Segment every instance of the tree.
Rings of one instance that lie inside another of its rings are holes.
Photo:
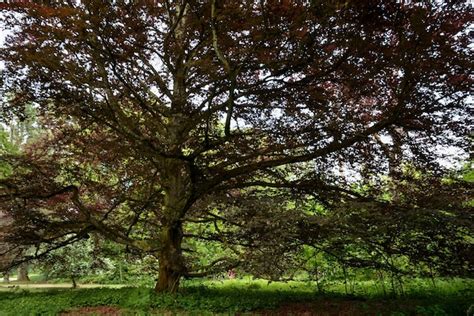
[[[471,183],[462,180],[461,175],[452,175],[443,179],[411,170],[405,170],[399,178],[386,180],[383,187],[373,186],[371,196],[377,195],[381,197],[378,201],[370,200],[358,200],[342,201],[331,207],[331,212],[315,215],[312,220],[316,225],[308,225],[303,229],[317,230],[302,235],[306,244],[338,261],[343,267],[362,268],[369,268],[377,271],[390,273],[393,279],[401,280],[401,276],[472,276],[472,244],[471,240],[472,228],[472,205],[473,187]]]
[[[49,277],[63,277],[70,278],[73,288],[77,288],[77,279],[89,273],[89,274],[110,268],[110,262],[104,258],[98,257],[95,248],[96,245],[90,240],[82,240],[48,253],[48,255],[39,262],[39,266],[44,273]]]
[[[7,126],[0,126],[0,153],[2,156],[13,155],[18,155],[23,144],[34,139],[38,131],[34,128],[35,118],[35,111],[31,106],[27,106],[24,113],[26,117],[21,121],[9,121]],[[8,177],[13,173],[13,167],[7,162],[9,161],[0,160],[0,179]],[[28,270],[26,263],[21,263],[18,268],[18,281],[29,281]],[[7,215],[0,211],[0,235],[12,220]],[[0,266],[11,260],[10,256],[5,256],[0,262]],[[7,250],[9,249],[8,245],[0,243],[0,251]],[[9,280],[9,272],[8,270],[4,272],[4,279],[7,283]],[[15,256],[21,256],[22,252],[23,251],[15,251]]]
[[[303,215],[266,202],[277,187],[312,191],[321,201],[356,196],[336,166],[357,174],[384,171],[402,161],[435,169],[436,145],[466,146],[468,94],[472,80],[467,28],[473,13],[467,1],[421,2],[401,5],[384,1],[357,2],[287,1],[115,1],[110,3],[90,1],[58,1],[51,4],[3,4],[3,22],[13,30],[0,54],[4,63],[2,116],[22,115],[24,104],[34,104],[48,134],[19,157],[5,157],[16,167],[14,176],[2,181],[1,209],[16,219],[16,229],[9,236],[9,242],[56,248],[82,238],[93,231],[136,250],[156,255],[160,261],[156,291],[176,291],[180,278],[206,274],[206,267],[194,269],[186,260],[191,238],[202,239],[202,234],[190,232],[188,222],[209,223],[216,232],[222,222],[246,232],[249,243],[214,237],[226,246],[230,255],[209,262],[208,269],[227,269],[239,263],[233,255],[261,240],[270,246],[272,231],[285,240],[280,228]]]

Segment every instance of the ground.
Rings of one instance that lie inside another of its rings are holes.
[[[79,289],[71,289],[69,284],[14,284],[10,288],[5,284],[0,284],[0,315],[117,315],[277,315],[314,315],[318,316],[341,315],[387,315],[391,316],[414,315],[468,315],[468,309],[474,310],[474,281],[469,279],[438,280],[434,286],[426,280],[412,280],[406,284],[404,296],[383,296],[380,291],[381,287],[372,281],[359,282],[353,286],[354,293],[346,294],[343,282],[326,283],[326,293],[318,293],[314,284],[309,282],[274,282],[270,284],[261,280],[246,279],[221,281],[203,280],[185,282],[180,292],[174,295],[163,294],[157,296],[150,287],[127,287],[120,285],[79,284]]]

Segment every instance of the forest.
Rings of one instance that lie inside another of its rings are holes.
[[[0,4],[0,273],[0,315],[474,315],[474,253],[472,132],[474,7],[470,1],[175,0],[6,1]]]

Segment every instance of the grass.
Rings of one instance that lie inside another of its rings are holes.
[[[116,306],[133,315],[159,314],[164,311],[174,311],[182,314],[201,315],[221,314],[230,315],[237,313],[266,310],[272,310],[276,308],[292,308],[317,309],[350,310],[352,315],[376,315],[376,311],[384,315],[398,316],[405,315],[464,315],[474,301],[473,280],[454,279],[450,280],[438,280],[435,288],[426,280],[416,279],[406,283],[406,296],[386,298],[373,281],[359,282],[354,285],[354,295],[345,295],[344,284],[335,282],[327,285],[325,294],[318,294],[314,283],[296,282],[274,282],[269,284],[265,281],[244,279],[244,280],[210,281],[186,281],[180,292],[174,295],[164,294],[156,295],[150,288],[138,287],[131,287],[116,289],[107,288],[47,290],[30,292],[20,289],[7,292],[0,292],[0,315],[56,315],[61,312],[75,308],[89,306]]]

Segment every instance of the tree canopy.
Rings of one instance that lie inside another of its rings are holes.
[[[303,230],[308,220],[299,203],[289,208],[288,203],[311,195],[319,204],[337,209],[341,201],[374,201],[381,195],[354,190],[353,179],[375,180],[374,174],[401,175],[404,164],[440,175],[443,146],[455,146],[465,151],[469,143],[469,94],[472,90],[472,65],[469,28],[473,12],[467,1],[399,3],[383,1],[194,1],[57,1],[50,4],[27,3],[2,4],[4,25],[12,31],[0,53],[3,62],[0,112],[4,118],[23,117],[25,107],[35,107],[39,123],[45,131],[41,139],[24,147],[21,155],[2,155],[14,170],[13,176],[0,180],[0,211],[15,220],[7,239],[12,248],[19,244],[51,250],[86,237],[94,232],[137,251],[155,255],[159,260],[158,291],[175,291],[181,277],[203,275],[217,266],[225,270],[239,264],[246,248],[272,249],[270,245],[286,245],[275,252],[281,259],[298,240],[318,238],[317,225]],[[204,268],[192,263],[195,241],[206,239],[223,242],[226,256],[209,260]],[[250,261],[258,252],[250,250],[245,258]]]

